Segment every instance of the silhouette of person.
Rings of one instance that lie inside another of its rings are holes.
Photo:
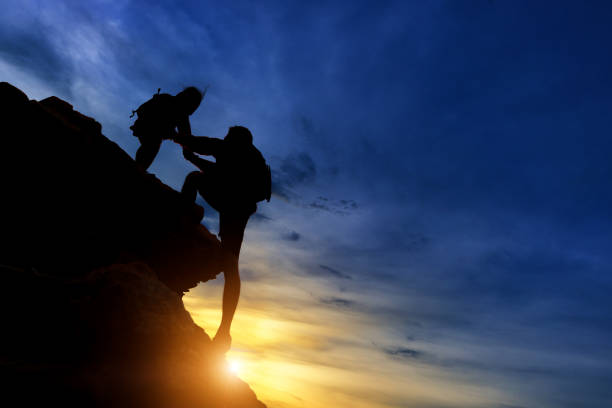
[[[138,118],[131,127],[134,135],[138,137],[141,144],[136,153],[135,158],[136,163],[144,170],[148,169],[159,151],[162,141],[166,139],[170,139],[178,135],[191,135],[191,130],[189,118],[197,109],[202,101],[203,95],[201,91],[191,85],[174,96],[163,93],[154,95],[152,99],[146,102],[137,109]]]
[[[225,283],[223,295],[223,303],[222,320],[214,340],[221,349],[227,351],[231,345],[230,329],[240,294],[240,280],[238,262],[244,232],[250,216],[257,210],[256,202],[261,201],[261,172],[269,171],[264,158],[252,142],[252,134],[247,128],[240,126],[232,126],[224,139],[212,138],[201,136],[190,136],[178,135],[173,139],[183,146],[184,157],[200,169],[187,175],[181,193],[191,202],[195,201],[197,192],[219,213],[219,235],[222,247],[228,255],[228,261],[224,270]],[[198,156],[194,152],[215,157],[216,162],[209,161]]]

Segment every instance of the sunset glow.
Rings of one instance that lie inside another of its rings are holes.
[[[387,407],[387,403],[381,400],[381,394],[386,400],[411,401],[416,404],[432,401],[449,405],[477,405],[485,399],[513,398],[485,388],[471,385],[449,375],[421,364],[409,365],[400,360],[394,360],[372,348],[376,344],[386,342],[381,336],[394,335],[388,329],[380,327],[368,316],[333,307],[323,306],[309,295],[314,292],[325,293],[327,289],[319,279],[306,279],[293,275],[292,279],[301,280],[298,286],[287,279],[292,274],[288,271],[276,274],[270,273],[269,264],[263,260],[263,255],[270,252],[260,245],[255,244],[245,251],[243,267],[262,271],[259,278],[244,285],[241,299],[232,329],[233,345],[227,355],[228,369],[249,384],[263,402],[273,407],[289,408],[306,407],[324,408],[332,405],[360,407]],[[221,317],[222,276],[216,280],[201,284],[184,297],[184,302],[194,321],[213,336]],[[299,307],[285,307],[292,302]],[[441,386],[446,392],[438,393]],[[381,299],[370,299],[377,303]]]

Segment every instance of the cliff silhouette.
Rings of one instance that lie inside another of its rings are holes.
[[[0,173],[2,196],[0,257],[2,334],[0,338],[0,381],[4,400],[14,400],[17,406],[59,405],[64,406],[223,407],[264,407],[245,383],[227,373],[222,356],[214,351],[209,336],[192,321],[181,300],[182,293],[203,281],[212,279],[221,271],[224,257],[218,239],[199,223],[201,211],[196,204],[185,202],[180,194],[141,169],[122,149],[103,135],[99,123],[73,109],[71,105],[55,96],[36,102],[8,83],[2,82],[0,86]]]

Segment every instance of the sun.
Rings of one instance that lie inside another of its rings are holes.
[[[227,368],[229,372],[235,375],[239,375],[241,371],[241,364],[239,361],[235,360],[229,360],[227,364]]]

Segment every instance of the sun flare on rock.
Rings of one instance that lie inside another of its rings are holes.
[[[242,365],[239,360],[229,360],[227,363],[227,368],[230,373],[236,376],[237,376],[241,373]]]

